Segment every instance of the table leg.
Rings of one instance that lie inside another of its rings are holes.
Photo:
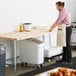
[[[49,45],[51,48],[51,34],[49,34]]]
[[[16,40],[14,40],[14,55],[13,53],[14,57],[14,76],[18,76],[16,74]]]
[[[49,46],[51,46],[51,35],[49,33]],[[45,42],[45,36],[43,34],[43,42]]]
[[[43,37],[44,49],[45,51],[45,35],[41,36]]]
[[[43,34],[43,42],[45,42],[45,36]]]

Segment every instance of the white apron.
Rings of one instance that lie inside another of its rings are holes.
[[[66,47],[66,25],[64,24],[60,24],[58,25],[57,38],[57,46],[59,46]]]

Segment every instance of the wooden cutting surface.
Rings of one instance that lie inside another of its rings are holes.
[[[13,32],[5,33],[0,34],[0,38],[8,39],[13,40],[22,40],[31,38],[44,35],[52,33],[50,32],[46,29],[34,29],[29,32],[24,32],[26,31],[22,32],[17,31]]]

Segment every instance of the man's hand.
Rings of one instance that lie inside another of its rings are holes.
[[[50,28],[49,31],[50,32],[53,30]]]
[[[49,32],[52,32],[54,28],[59,24],[55,22],[53,25],[52,24],[49,30]]]

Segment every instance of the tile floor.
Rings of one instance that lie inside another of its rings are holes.
[[[17,75],[30,71],[35,70],[33,69],[37,69],[36,65],[30,65],[30,64],[26,66],[22,67],[19,63],[17,66]],[[8,66],[10,67],[6,67],[6,76],[14,76],[13,71],[13,66]],[[45,65],[43,66],[49,65],[55,63],[55,59],[49,62],[45,62]],[[75,57],[76,55],[76,50],[73,50],[72,52],[72,56]]]

